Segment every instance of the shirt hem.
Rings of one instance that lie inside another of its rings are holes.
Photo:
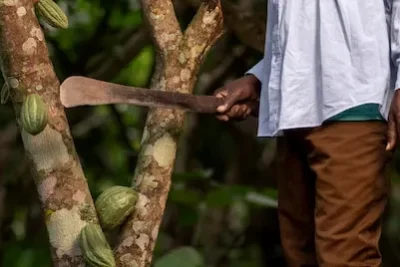
[[[364,101],[360,103],[355,105],[355,104],[338,109],[331,113],[326,115],[324,119],[316,123],[310,123],[290,125],[284,124],[282,126],[278,127],[276,131],[269,132],[267,131],[265,132],[259,129],[257,135],[257,137],[264,138],[272,138],[282,136],[284,131],[287,130],[299,129],[314,128],[319,127],[324,123],[328,121],[331,118],[351,108],[366,104],[375,104],[379,105],[379,111],[382,116],[384,120],[387,120],[387,111],[382,109],[384,105],[383,104],[378,102],[379,101]],[[359,120],[362,121],[366,121],[364,120]]]

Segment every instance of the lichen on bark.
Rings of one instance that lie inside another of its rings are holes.
[[[148,114],[133,185],[139,193],[135,211],[123,227],[119,242],[115,249],[116,259],[120,266],[147,267],[151,265],[153,248],[156,242],[170,187],[172,173],[176,155],[177,144],[184,122],[184,112],[170,109],[151,109]],[[157,52],[156,70],[152,80],[151,89],[187,93],[191,93],[195,84],[199,68],[202,61],[211,47],[223,32],[223,19],[220,1],[215,0],[205,1],[201,4],[197,13],[183,34],[174,12],[174,8],[171,0],[141,0],[142,5]]]
[[[34,1],[28,0],[2,0],[0,4],[0,59],[1,69],[4,79],[10,87],[11,99],[13,103],[18,124],[22,101],[26,95],[33,93],[39,94],[49,107],[48,124],[44,131],[35,136],[28,134],[20,127],[22,140],[37,188],[45,218],[52,254],[54,266],[84,266],[84,261],[77,240],[80,231],[88,221],[98,222],[90,192],[76,152],[64,110],[59,100],[59,83],[50,60],[44,37],[34,11]]]

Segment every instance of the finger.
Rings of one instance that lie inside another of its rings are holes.
[[[224,88],[221,89],[216,91],[214,95],[215,97],[219,98],[223,98],[227,96],[228,94],[227,90]]]
[[[218,120],[225,121],[225,122],[229,121],[229,116],[228,116],[224,114],[225,115],[222,115],[216,116]]]
[[[248,106],[249,105],[241,104],[237,104],[233,106],[232,107],[226,114],[231,118],[238,120],[242,120],[246,118],[247,117],[247,113],[249,113],[250,109]]]
[[[224,101],[224,104],[218,107],[217,110],[218,112],[222,113],[226,112],[231,109],[235,104],[241,100],[241,94],[239,90],[231,90],[229,91],[230,92],[226,91],[226,95],[223,97]]]
[[[241,105],[236,104],[232,106],[229,110],[224,113],[231,118],[236,118],[241,116]]]
[[[396,121],[393,114],[390,114],[389,116],[388,123],[387,142],[386,151],[391,151],[395,149],[398,134],[397,133]]]
[[[252,114],[256,115],[259,107],[258,102],[254,101],[248,101],[248,102],[238,105],[241,107],[236,111],[237,113],[236,117],[237,116],[239,116],[243,118],[244,119],[251,115]],[[233,108],[234,107],[230,108],[233,109]]]
[[[228,92],[225,87],[221,87],[223,88],[218,89],[214,92],[214,96],[218,98],[222,98],[222,99],[226,97],[228,94]],[[226,110],[225,104],[221,105],[217,107],[217,112],[222,113],[224,113]]]
[[[229,121],[230,119],[241,120],[245,119],[251,114],[252,110],[251,105],[250,107],[247,103],[245,104],[236,104],[234,105],[228,110],[222,114],[217,116],[216,115],[217,119],[224,121]]]
[[[221,105],[217,107],[217,112],[222,113],[223,113],[227,112],[230,108],[230,104],[225,101],[224,104]]]
[[[250,116],[252,112],[251,108],[248,107],[245,112],[244,116],[246,117]]]
[[[217,107],[217,112],[222,113],[226,112],[228,109],[228,107],[225,101],[225,100],[223,101],[225,102],[221,105]],[[222,90],[222,91],[216,93],[215,95],[218,99],[219,98],[223,99],[227,97],[228,96],[228,92],[226,90]]]

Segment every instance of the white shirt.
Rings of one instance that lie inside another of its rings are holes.
[[[264,58],[248,72],[255,75],[262,83],[258,132],[259,136],[274,136],[281,135],[283,130],[288,129],[319,126],[326,120],[350,108],[367,103],[379,104],[382,115],[387,118],[391,100],[395,89],[400,87],[398,69],[400,61],[400,0],[269,0],[266,43]]]

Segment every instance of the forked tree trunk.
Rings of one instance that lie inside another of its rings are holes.
[[[124,226],[120,241],[115,250],[118,263],[122,266],[146,267],[150,266],[154,246],[156,242],[170,187],[172,171],[176,155],[177,143],[184,121],[184,113],[180,111],[167,109],[151,109],[148,114],[137,167],[134,178],[133,184],[140,193],[135,212]],[[142,5],[157,51],[157,64],[151,87],[152,90],[160,90],[191,93],[195,84],[200,64],[211,47],[223,32],[223,19],[220,1],[216,0],[203,1],[193,20],[184,33],[182,33],[174,11],[172,0],[142,0]]]
[[[0,47],[1,68],[4,78],[11,90],[11,96],[17,118],[19,118],[22,101],[28,95],[34,93],[39,94],[49,107],[49,123],[43,132],[35,136],[28,134],[20,127],[22,139],[37,187],[45,217],[51,248],[54,266],[85,266],[78,242],[78,237],[82,228],[89,222],[98,222],[93,203],[73,142],[65,114],[59,99],[59,83],[50,60],[44,37],[35,15],[32,0],[4,0],[0,5]],[[133,184],[140,193],[136,211],[124,226],[119,243],[115,249],[118,266],[146,267],[150,265],[170,186],[178,139],[184,122],[184,113],[176,110],[154,109],[149,112],[144,133],[141,150]],[[223,32],[223,19],[220,2],[216,0],[209,0],[202,3],[197,14],[185,32],[181,31],[171,0],[142,0],[143,10],[148,22],[158,54],[156,71],[151,86],[153,90],[174,91],[188,93],[192,92],[200,65],[208,51]]]

